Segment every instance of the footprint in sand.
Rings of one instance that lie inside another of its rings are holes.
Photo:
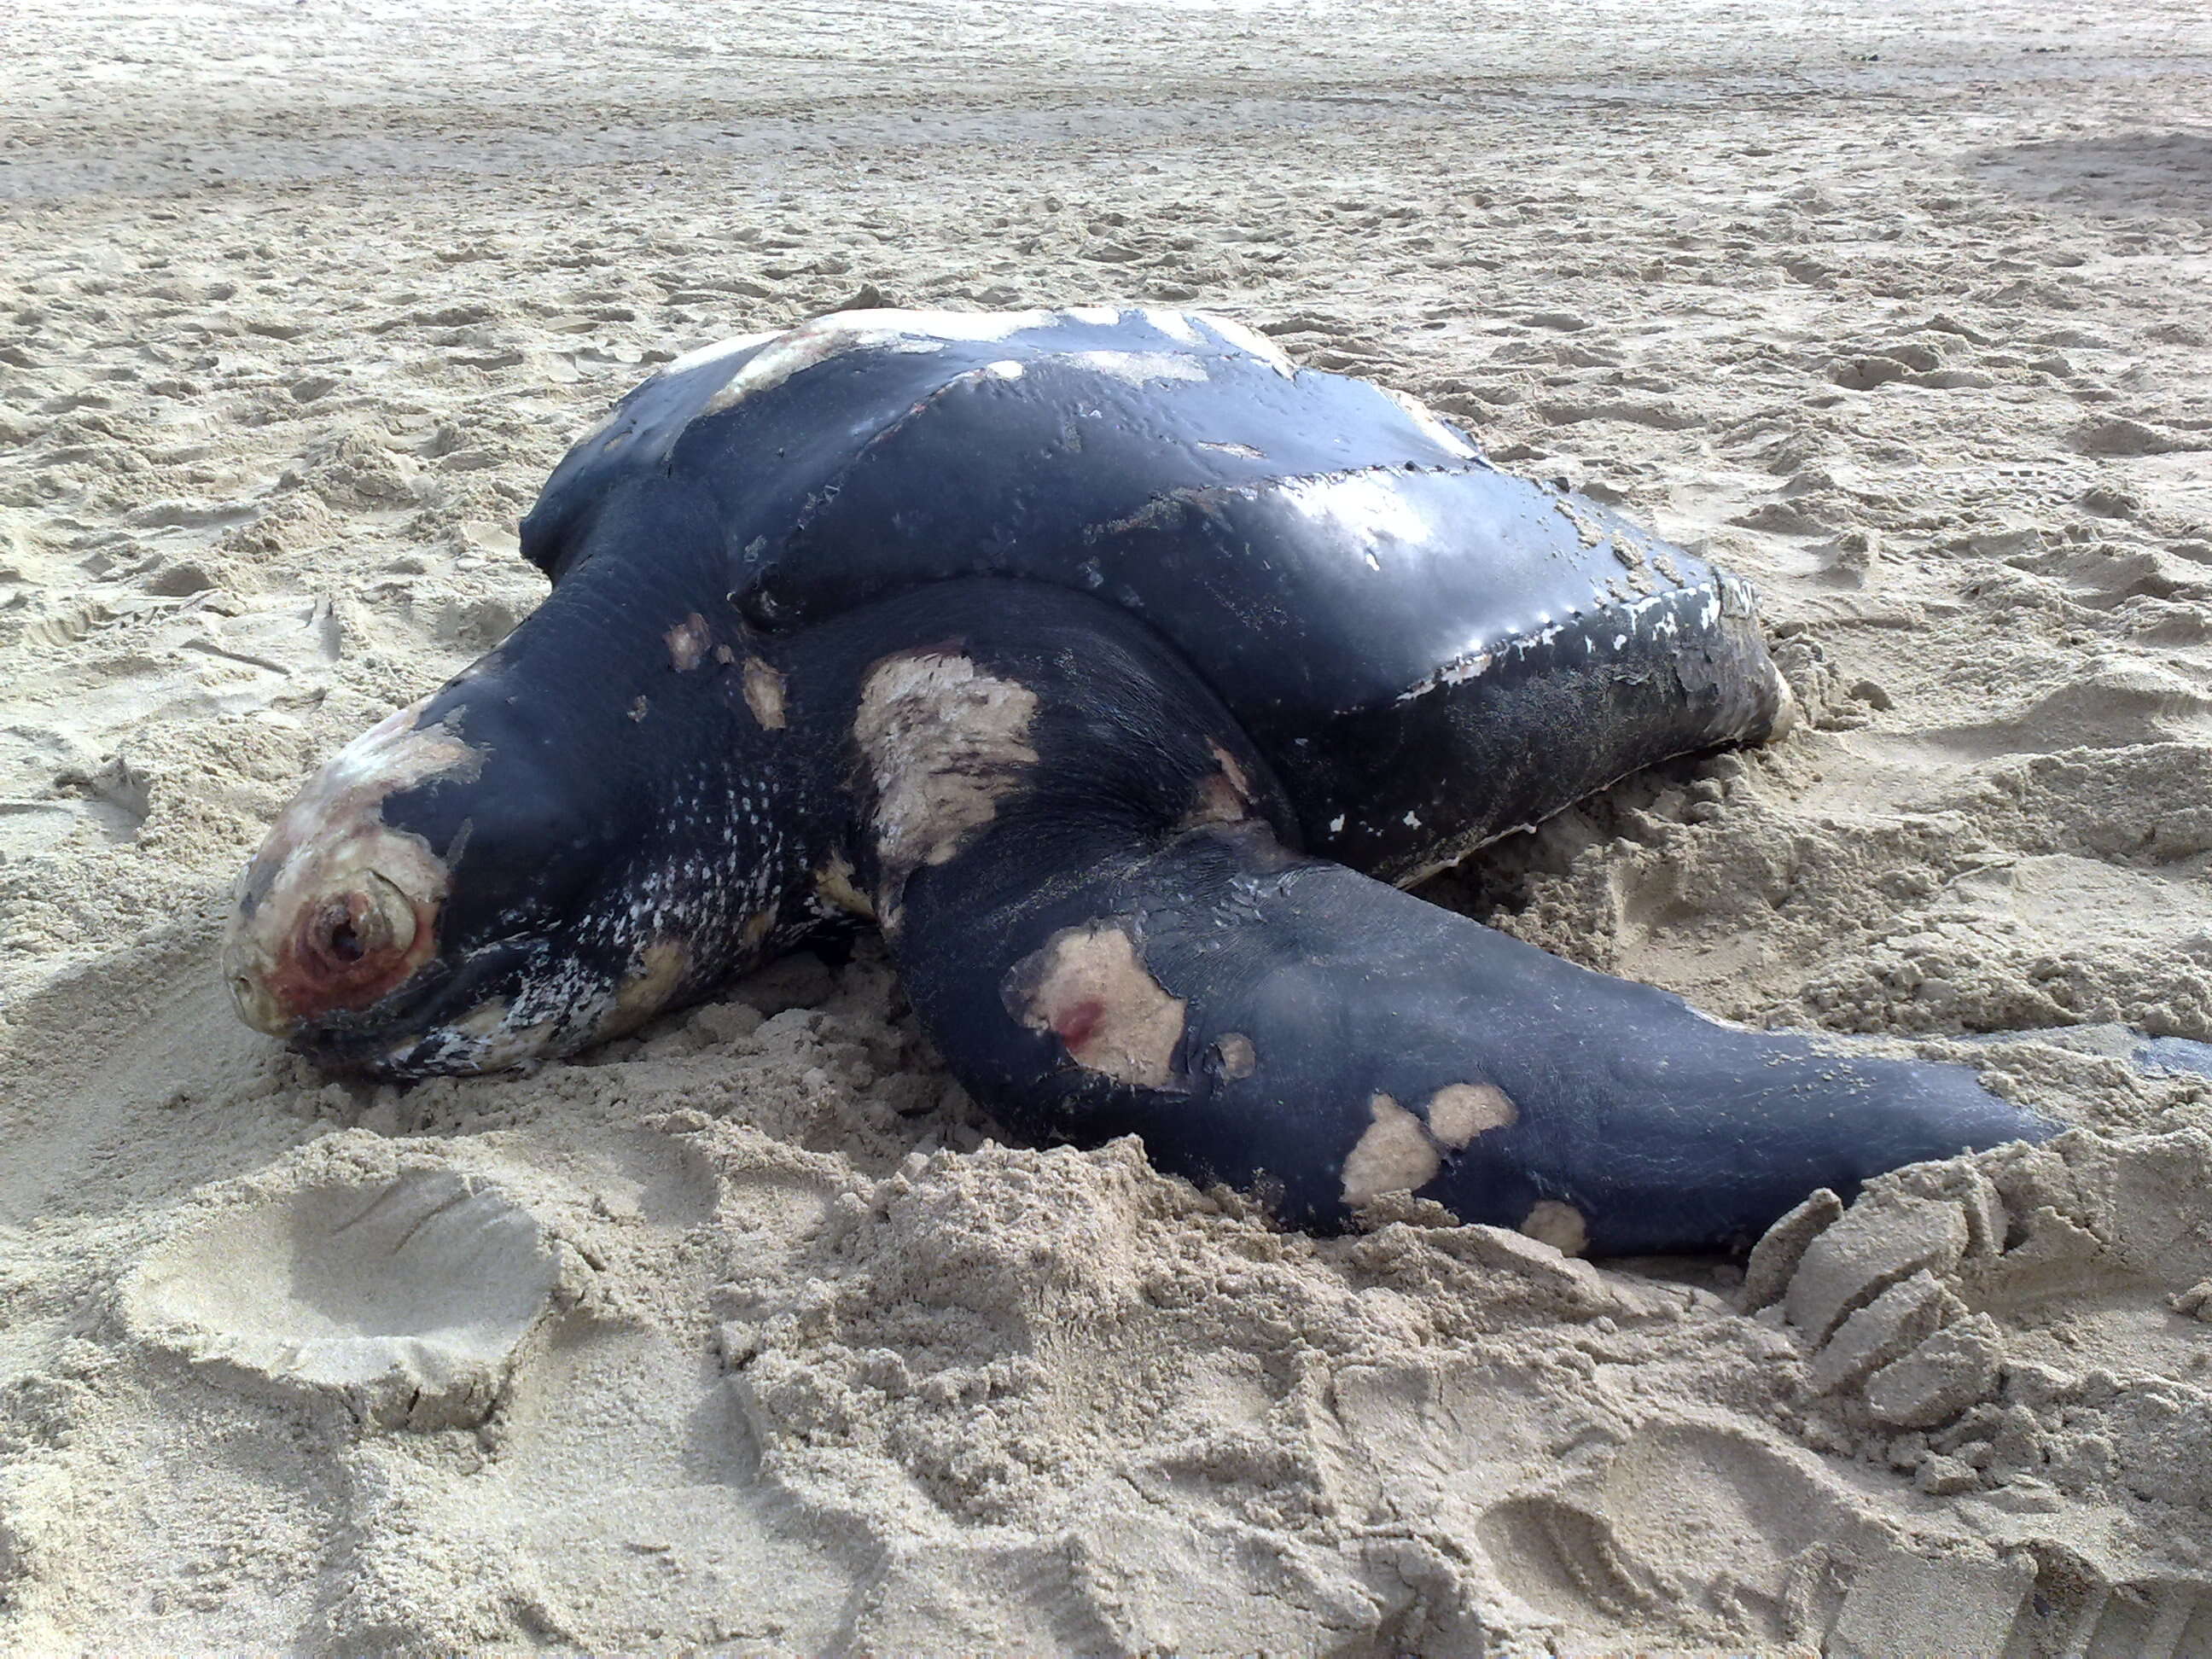
[[[1874,1182],[1848,1210],[1824,1192],[1778,1224],[1752,1255],[1742,1292],[1747,1310],[1796,1338],[1808,1352],[1807,1414],[1837,1443],[1911,1474],[1922,1492],[1954,1499],[1985,1539],[2034,1561],[2034,1582],[2006,1609],[2004,1655],[2212,1655],[2212,1478],[2171,1454],[2174,1443],[2202,1443],[2212,1428],[2212,1133],[2189,1131],[2115,1140],[2081,1134],[1899,1171]]]
[[[502,1395],[520,1342],[546,1313],[557,1274],[555,1259],[532,1217],[495,1188],[443,1166],[420,1166],[252,1196],[168,1241],[143,1263],[123,1289],[125,1316],[143,1336],[226,1379],[268,1384],[339,1401],[360,1420],[384,1426],[438,1428],[481,1422]]]

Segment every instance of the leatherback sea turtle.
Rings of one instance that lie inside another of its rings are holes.
[[[852,312],[696,351],[665,365],[566,456],[522,526],[523,550],[555,583],[547,602],[483,660],[341,751],[284,811],[243,881],[225,963],[244,1018],[325,1065],[402,1079],[520,1066],[607,1039],[857,914],[878,923],[920,1018],[963,1085],[1023,1133],[1085,1143],[1135,1132],[1162,1169],[1259,1194],[1286,1223],[1328,1230],[1382,1194],[1402,1191],[1569,1248],[1625,1253],[1740,1243],[1820,1186],[1844,1190],[1898,1164],[2050,1132],[1957,1067],[1843,1054],[1818,1037],[1729,1028],[1656,989],[1595,974],[1407,895],[1398,887],[1650,762],[1777,732],[1793,706],[1758,634],[1749,587],[1584,497],[1505,474],[1418,403],[1358,380],[1303,368],[1241,325],[1175,312],[1091,309],[994,314]]]

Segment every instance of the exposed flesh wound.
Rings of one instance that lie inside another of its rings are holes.
[[[1076,1065],[1133,1085],[1160,1090],[1179,1085],[1174,1059],[1185,1030],[1188,1003],[1165,991],[1144,964],[1132,935],[1120,921],[1101,921],[1060,931],[1009,970],[1003,995],[1009,1012],[1029,1029],[1054,1035]]]

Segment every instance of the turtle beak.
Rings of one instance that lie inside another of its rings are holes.
[[[439,914],[451,884],[447,863],[422,837],[383,822],[386,798],[449,772],[472,775],[477,757],[443,726],[416,727],[419,703],[397,714],[345,749],[306,786],[280,816],[242,881],[227,931],[222,966],[241,1018],[255,1029],[289,1040],[325,1016],[366,1010],[406,987],[436,955]]]

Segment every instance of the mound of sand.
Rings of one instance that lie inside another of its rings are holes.
[[[1672,1646],[1832,1654],[2212,1655],[2212,1115],[2204,1078],[2138,1073],[2094,1042],[1975,1045],[1976,1033],[2106,1021],[2212,1040],[2212,506],[2203,17],[2186,5],[2121,19],[1983,0],[1923,25],[1886,7],[1571,4],[1531,13],[1263,0],[1212,9],[949,3],[711,13],[644,4],[229,4],[106,13],[25,0],[0,92],[0,1639],[15,1650],[1577,1653]],[[1437,880],[1431,894],[1588,963],[1665,983],[1723,1016],[1896,1035],[2080,1126],[2056,1144],[1897,1173],[1846,1210],[1814,1200],[1747,1263],[1582,1263],[1518,1236],[1407,1222],[1317,1243],[1151,1172],[1138,1151],[1009,1148],[933,1065],[878,958],[792,963],[574,1065],[398,1091],[322,1079],[234,1022],[212,966],[228,882],[291,787],[324,754],[495,642],[540,595],[512,527],[564,446],[654,362],[846,302],[982,307],[1114,299],[1196,305],[1244,318],[1304,361],[1395,383],[1468,423],[1506,465],[1571,481],[1753,577],[1810,721],[1774,750],[1662,768]]]

